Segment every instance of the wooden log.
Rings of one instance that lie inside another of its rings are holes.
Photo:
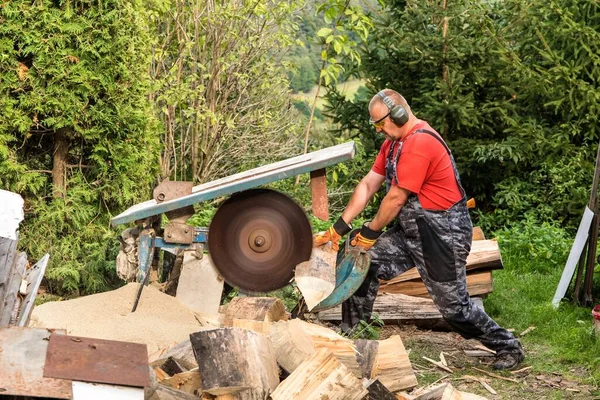
[[[271,395],[273,400],[318,400],[322,399],[335,400],[362,400],[368,393],[358,378],[351,373],[346,366],[339,361],[333,354],[325,349],[320,349],[297,368],[288,378],[283,381]]]
[[[329,248],[313,248],[310,260],[297,265],[295,271],[295,281],[304,299],[309,310],[313,308],[330,295],[335,288],[336,278],[336,252]]]
[[[233,393],[243,390],[273,391],[279,383],[278,367],[272,345],[268,338],[264,335],[243,329],[235,328],[220,328],[212,330],[201,331],[190,335],[191,344],[198,364],[201,377],[203,391],[213,395],[220,395]]]
[[[357,350],[352,340],[343,337],[328,328],[319,325],[313,324],[298,319],[294,319],[289,321],[272,324],[270,337],[274,347],[278,364],[290,374],[303,362],[308,358],[313,355],[315,351],[323,348],[329,350],[353,373],[358,377],[362,377],[362,372],[356,357]]]
[[[470,254],[467,258],[467,262],[466,267],[467,271],[486,270],[502,269],[503,267],[500,250],[497,242],[493,240],[479,240],[473,242]],[[402,274],[388,281],[380,281],[382,288],[391,285],[401,282],[416,280],[421,280],[420,274],[416,268],[412,268]]]
[[[397,400],[396,396],[390,391],[379,381],[379,380],[375,379],[370,381],[370,382],[366,387],[368,391],[368,396],[367,394],[366,400]]]
[[[190,340],[187,339],[183,341],[176,344],[166,351],[161,357],[161,359],[165,359],[171,357],[176,358],[174,359],[182,360],[187,363],[193,367],[198,367],[197,363],[192,347]]]
[[[393,392],[406,389],[411,388],[417,385],[417,380],[412,368],[409,358],[400,336],[395,335],[385,340],[378,341],[377,353],[374,359],[370,379],[377,379],[389,390]]]
[[[413,296],[429,298],[429,295],[425,286],[421,280],[397,281],[392,280],[381,286],[378,293],[398,293]],[[466,278],[467,282],[467,291],[472,296],[487,294],[493,291],[492,275],[491,271],[484,271],[469,273]]]
[[[428,298],[409,296],[402,294],[385,293],[377,296],[375,301],[373,311],[382,320],[387,324],[412,323],[425,320],[438,321],[442,321],[442,317],[432,300]],[[324,321],[341,321],[341,306],[320,312],[318,314],[318,319]],[[473,302],[483,309],[483,304],[481,298],[472,296]]]
[[[224,326],[232,326],[234,318],[259,321],[272,322],[288,319],[284,304],[280,299],[272,297],[234,297],[225,309]]]
[[[414,400],[463,400],[461,393],[457,390],[449,383],[444,383],[415,398]]]

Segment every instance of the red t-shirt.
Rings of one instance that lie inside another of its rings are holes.
[[[393,184],[417,194],[422,207],[426,209],[439,210],[446,210],[462,198],[455,176],[451,160],[445,148],[438,140],[427,133],[422,132],[414,134],[415,130],[424,129],[432,131],[439,136],[437,132],[432,129],[427,122],[423,121],[413,127],[411,131],[403,140],[403,144],[397,167],[397,174],[398,182],[392,180]],[[386,139],[383,144],[372,168],[374,172],[385,176],[385,167],[392,141]]]

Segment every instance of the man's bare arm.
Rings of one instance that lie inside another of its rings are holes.
[[[396,217],[406,202],[411,192],[409,190],[393,185],[390,190],[381,202],[379,209],[374,219],[368,225],[369,229],[376,231],[380,231]]]
[[[356,187],[346,208],[340,217],[348,224],[365,209],[366,206],[374,194],[378,191],[385,179],[383,175],[378,174],[371,170],[359,183]]]

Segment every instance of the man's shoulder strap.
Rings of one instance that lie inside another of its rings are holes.
[[[414,132],[417,133],[424,133],[428,134],[433,137],[441,143],[447,151],[450,156],[451,154],[451,152],[449,148],[443,139],[437,134],[430,130],[426,129],[420,129]]]

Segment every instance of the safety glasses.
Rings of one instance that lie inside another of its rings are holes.
[[[373,120],[371,117],[369,120],[370,124],[371,124],[377,129],[382,128],[385,123],[385,119],[390,115],[390,113],[389,111],[386,115],[381,118],[377,120]]]

